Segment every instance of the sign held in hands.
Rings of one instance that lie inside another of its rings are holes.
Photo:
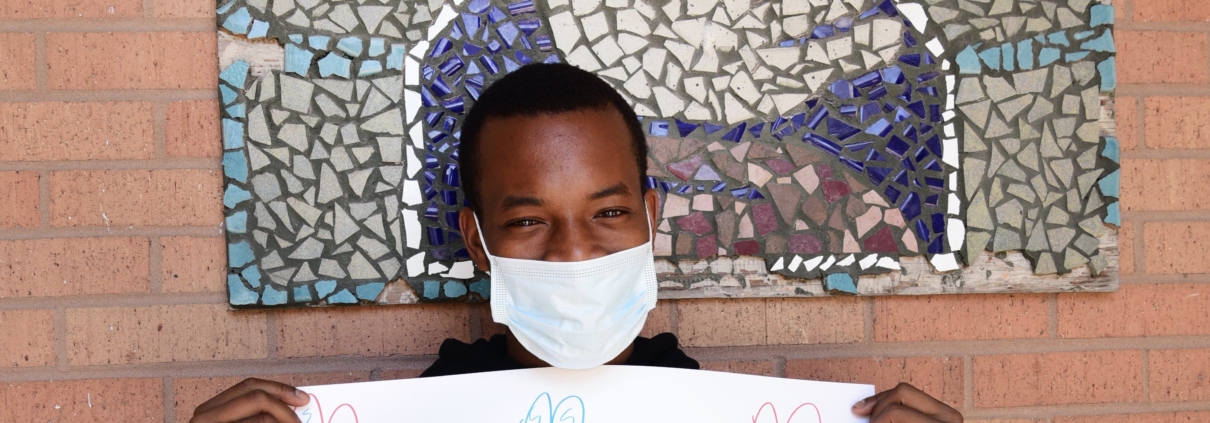
[[[535,423],[636,422],[835,423],[859,423],[868,421],[851,413],[852,404],[875,393],[872,385],[808,381],[705,371],[631,366],[604,366],[588,370],[568,370],[553,368],[508,371],[441,377],[302,387],[311,397],[311,403],[295,410],[303,423],[368,423],[412,421]]]

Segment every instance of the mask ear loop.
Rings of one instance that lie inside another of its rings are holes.
[[[476,214],[478,213],[472,212],[473,218],[474,216],[477,231],[477,235],[481,243],[481,245],[490,262],[492,256],[488,248],[484,238],[483,233],[482,226]]]

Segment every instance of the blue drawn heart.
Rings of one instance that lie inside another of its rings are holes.
[[[549,393],[544,392],[539,394],[530,407],[527,416],[519,423],[583,423],[585,418],[585,409],[583,401],[580,397],[574,395],[565,397],[555,405]]]

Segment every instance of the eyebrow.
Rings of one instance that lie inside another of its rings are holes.
[[[625,184],[621,182],[591,194],[588,199],[591,201],[613,196],[626,196],[630,194],[629,190]]]
[[[514,208],[526,206],[539,207],[544,205],[544,201],[540,198],[529,196],[513,196],[509,195],[503,200],[502,207],[503,212]]]

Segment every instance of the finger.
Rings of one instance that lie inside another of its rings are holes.
[[[236,423],[281,423],[274,419],[271,415],[262,413],[248,418],[243,419]]]
[[[940,423],[940,421],[931,416],[901,404],[894,404],[881,410],[881,412],[873,415],[870,419],[870,423]]]
[[[852,411],[859,416],[870,416],[873,409],[880,399],[888,395],[892,390],[888,390],[876,394],[859,401],[852,406]]]
[[[305,405],[309,400],[309,396],[305,393],[292,386],[278,382],[253,378],[248,378],[226,390],[200,405],[195,410],[195,415],[204,413],[230,401],[235,398],[256,390],[261,390],[276,396],[282,401],[290,405],[299,406]]]
[[[885,396],[881,397],[873,406],[870,415],[876,416],[882,413],[886,408],[896,404],[902,405],[930,416],[946,416],[959,415],[954,409],[907,383],[901,383],[894,388],[885,392]]]
[[[284,423],[301,423],[292,409],[273,395],[263,390],[254,390],[200,414],[194,416],[193,423],[217,423],[236,422],[251,418],[256,418],[261,414],[267,414],[273,422]]]

